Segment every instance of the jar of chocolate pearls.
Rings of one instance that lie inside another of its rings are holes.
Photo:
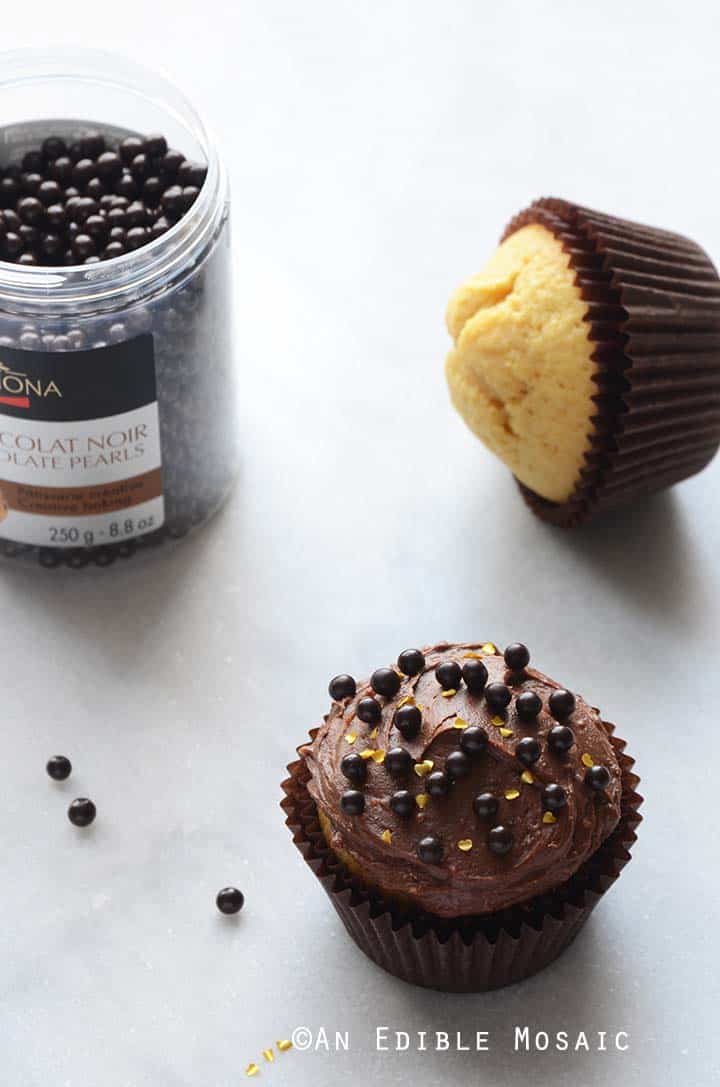
[[[226,174],[196,112],[171,84],[129,61],[96,52],[46,55],[24,50],[0,57],[0,380],[0,555],[53,567],[108,566],[143,549],[186,535],[219,508],[231,486],[237,464],[228,191]]]

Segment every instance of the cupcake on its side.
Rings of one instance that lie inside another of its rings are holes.
[[[625,503],[683,480],[708,465],[720,443],[720,278],[711,260],[697,244],[682,236],[612,217],[557,198],[539,199],[512,220],[495,255],[481,273],[467,281],[450,300],[447,321],[454,343],[445,368],[453,403],[470,428],[511,468],[529,505],[541,518],[565,527],[577,525],[596,512]]]
[[[402,653],[395,668],[378,669],[366,684],[341,675],[331,682],[332,710],[290,769],[284,805],[296,843],[323,882],[348,930],[365,953],[392,973],[418,984],[449,990],[481,990],[514,982],[548,964],[570,941],[625,862],[639,817],[632,763],[596,710],[529,666],[529,655],[522,645],[509,646],[504,655],[490,644],[441,645]]]

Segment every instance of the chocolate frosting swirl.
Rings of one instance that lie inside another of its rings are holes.
[[[382,719],[375,725],[363,723],[356,715],[358,701],[374,694],[369,682],[358,683],[356,696],[334,704],[312,743],[301,750],[310,774],[308,789],[324,819],[332,848],[347,858],[366,884],[416,909],[444,917],[483,914],[503,909],[560,886],[594,853],[620,820],[621,771],[598,711],[576,696],[575,709],[567,720],[576,741],[565,755],[551,751],[546,737],[556,723],[548,709],[548,698],[562,686],[530,667],[518,676],[510,673],[500,652],[489,644],[440,644],[423,650],[427,662],[422,672],[413,678],[404,677],[394,698],[375,696],[382,706]],[[490,737],[486,752],[473,758],[470,776],[454,781],[446,797],[430,797],[407,818],[391,811],[390,797],[398,788],[424,795],[424,778],[413,770],[402,780],[393,777],[382,763],[383,753],[398,745],[409,751],[416,765],[430,759],[434,770],[443,770],[447,756],[458,749],[462,725],[481,725]],[[503,682],[512,689],[512,702],[500,715],[488,706],[484,694],[471,694],[463,682],[456,692],[444,692],[433,673],[440,662],[455,661],[462,665],[472,657],[481,658],[488,671],[488,683]],[[394,723],[395,711],[409,699],[422,710],[421,732],[412,740],[404,740]],[[341,771],[342,758],[352,752],[366,755],[367,781],[354,787]],[[544,821],[542,790],[552,782],[564,788],[568,803],[555,813],[555,821]],[[538,739],[542,751],[525,781],[521,776],[527,769],[515,755],[516,742],[528,736]],[[507,855],[497,856],[487,847],[488,832],[494,824],[511,828],[514,843]],[[520,720],[515,707],[517,695],[532,690],[542,699],[542,709],[534,722]],[[429,834],[441,839],[444,855],[440,864],[423,863],[417,855],[418,841]],[[499,800],[498,814],[488,823],[474,813],[473,797],[489,791]],[[345,814],[340,803],[344,791],[358,787],[365,795],[365,808],[361,815]],[[600,793],[584,782],[589,764],[605,766],[611,779]]]

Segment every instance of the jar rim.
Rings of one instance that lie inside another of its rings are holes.
[[[51,81],[97,84],[150,98],[185,128],[198,144],[206,160],[207,176],[194,205],[164,234],[136,250],[97,264],[61,266],[26,266],[0,260],[0,309],[8,308],[5,312],[64,313],[70,308],[79,315],[113,307],[124,296],[138,302],[155,293],[162,286],[171,283],[204,252],[224,217],[227,197],[227,178],[214,143],[198,111],[171,79],[119,53],[87,48],[49,50],[25,48],[0,53],[0,98],[4,90]]]

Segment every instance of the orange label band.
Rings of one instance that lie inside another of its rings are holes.
[[[162,495],[162,470],[158,468],[151,471],[125,480],[84,487],[54,487],[23,484],[0,480],[0,505],[19,512],[60,517],[88,516],[118,512],[141,504]]]

